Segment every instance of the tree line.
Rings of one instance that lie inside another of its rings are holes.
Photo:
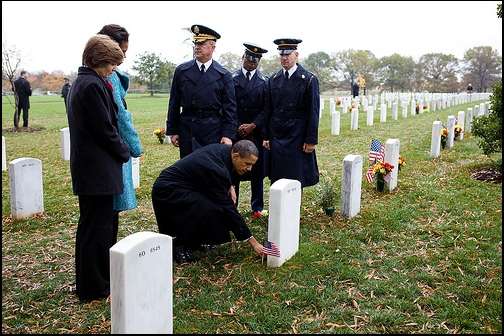
[[[402,56],[398,54],[378,58],[368,50],[359,50],[349,49],[331,54],[321,51],[304,56],[300,55],[298,62],[318,77],[321,92],[349,91],[351,84],[357,81],[361,88],[370,91],[407,92],[463,92],[471,82],[475,92],[490,92],[493,85],[502,80],[502,56],[489,46],[478,46],[466,51],[461,60],[450,54],[436,53],[425,54],[416,62],[409,56]],[[137,54],[132,69],[136,74],[125,72],[130,76],[132,85],[130,89],[149,91],[152,95],[158,92],[169,92],[177,64],[167,61],[162,55],[146,52],[142,54]],[[67,76],[61,71],[32,73],[27,69],[30,75],[29,80],[34,90],[60,92],[64,77],[69,77],[72,82],[77,75],[76,71]],[[281,68],[279,54],[268,57],[262,57],[258,69],[266,75],[271,76]],[[241,55],[229,52],[221,54],[217,61],[231,72],[242,66]],[[12,91],[3,70],[2,89],[3,93]]]

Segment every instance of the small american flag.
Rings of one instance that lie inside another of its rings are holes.
[[[372,182],[374,181],[373,170],[373,165],[374,164],[370,165],[368,170],[365,175],[366,177],[366,181],[368,182]],[[376,162],[375,160],[374,162]]]
[[[378,161],[382,161],[384,160],[385,148],[380,142],[374,139],[372,139],[369,157],[369,161],[371,162]]]
[[[274,242],[271,242],[267,240],[264,240],[263,245],[262,251],[265,255],[269,255],[277,257],[280,257],[280,251],[278,247],[276,246]]]

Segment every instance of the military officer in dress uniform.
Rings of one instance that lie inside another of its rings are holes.
[[[220,38],[219,34],[210,28],[200,25],[194,25],[190,28],[193,33],[194,53],[195,58],[178,66],[175,71],[170,94],[166,125],[166,133],[170,138],[172,144],[180,149],[180,158],[184,157],[201,147],[213,143],[219,143],[231,146],[236,137],[237,127],[236,104],[233,79],[230,72],[212,58],[216,45],[216,41]]]
[[[238,127],[237,140],[246,139],[253,141],[259,150],[260,154],[258,159],[252,170],[242,175],[238,175],[234,181],[235,188],[238,204],[240,181],[251,181],[251,199],[250,204],[255,216],[260,217],[260,213],[263,209],[264,205],[264,191],[263,182],[265,175],[265,155],[267,151],[262,145],[262,140],[261,136],[264,119],[264,107],[267,102],[267,77],[257,69],[262,55],[269,51],[253,43],[243,43],[245,50],[242,56],[242,67],[232,73],[233,77],[237,107]]]
[[[303,40],[291,38],[284,38],[274,40],[280,55],[282,69],[268,79],[269,101],[266,110],[265,126],[263,128],[263,146],[269,150],[269,177],[272,184],[282,178],[292,179],[300,181],[302,188],[315,185],[319,180],[319,173],[315,149],[318,139],[318,131],[320,107],[320,96],[318,78],[296,62],[299,55],[297,47]]]

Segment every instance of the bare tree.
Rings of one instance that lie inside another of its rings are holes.
[[[9,102],[14,108],[14,126],[17,130],[19,127],[19,119],[17,111],[18,109],[19,99],[18,94],[15,88],[14,82],[14,78],[17,72],[19,66],[21,62],[21,52],[14,47],[10,48],[4,43],[2,43],[2,81],[8,81],[14,93],[15,100],[13,104],[8,97]]]

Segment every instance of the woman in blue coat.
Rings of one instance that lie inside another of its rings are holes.
[[[107,79],[112,84],[114,100],[118,107],[118,123],[120,135],[129,146],[131,156],[127,163],[123,163],[123,174],[124,192],[121,194],[114,195],[114,210],[118,213],[121,211],[134,209],[137,205],[132,173],[132,157],[136,158],[141,156],[143,149],[137,132],[133,124],[132,115],[127,109],[127,105],[125,99],[130,83],[130,78],[118,69]],[[110,24],[105,26],[100,30],[99,34],[107,35],[117,42],[124,54],[125,58],[129,45],[129,32],[123,27],[116,24]],[[114,227],[117,238],[118,222],[118,216],[114,217]]]

